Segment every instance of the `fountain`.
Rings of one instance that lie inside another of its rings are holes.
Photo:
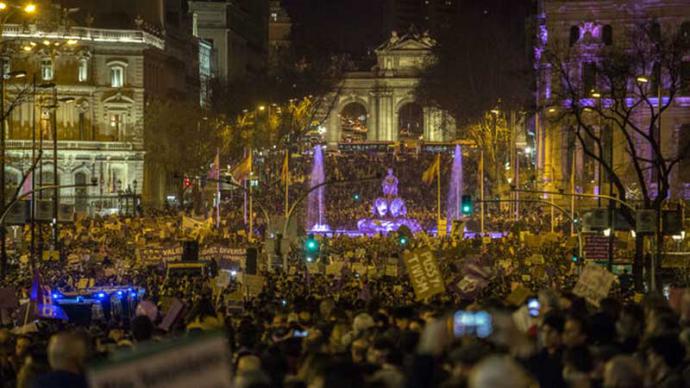
[[[308,193],[307,214],[307,230],[314,231],[330,231],[330,227],[326,224],[325,215],[326,211],[325,206],[325,187],[323,186]],[[322,148],[319,144],[314,147],[314,158],[310,181],[310,189],[324,183],[325,179]]]
[[[462,151],[460,145],[456,145],[455,150],[448,193],[447,198],[447,211],[448,229],[450,230],[453,220],[461,219],[461,206],[460,202],[463,194],[464,185],[463,178],[463,174]]]
[[[387,233],[398,230],[402,226],[406,226],[414,233],[421,231],[421,227],[416,220],[405,217],[407,212],[405,201],[398,196],[398,179],[393,174],[392,169],[388,169],[388,173],[382,183],[383,196],[376,199],[373,204],[372,209],[373,218],[368,218],[360,219],[357,224],[360,232],[367,234]]]

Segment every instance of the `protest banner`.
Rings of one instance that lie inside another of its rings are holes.
[[[357,273],[361,275],[363,275],[367,274],[368,268],[365,264],[357,263],[353,264],[352,265],[352,271],[353,273]]]
[[[55,250],[44,250],[42,254],[42,260],[45,261],[59,261],[60,257],[60,255],[59,251]]]
[[[151,247],[138,249],[137,251],[140,262],[146,265],[155,265],[171,261],[180,261],[183,253],[183,247],[179,244],[162,247]]]
[[[161,342],[152,342],[139,346],[135,349],[116,352],[110,360],[91,366],[87,371],[88,386],[92,388],[123,387],[152,387],[180,388],[195,387],[232,387],[232,377],[228,365],[232,364],[225,336],[219,332],[195,336]]]
[[[573,291],[575,295],[582,297],[592,304],[598,307],[601,300],[607,296],[612,285],[616,279],[615,275],[609,272],[603,267],[589,262],[585,267],[579,278]]]
[[[386,264],[385,267],[385,276],[392,277],[397,277],[398,275],[398,265],[396,264]]]
[[[263,276],[257,275],[253,275],[243,274],[242,279],[248,295],[253,296],[260,294],[264,286],[265,280]]]
[[[340,277],[343,264],[342,262],[333,262],[326,267],[326,275],[332,275],[336,277]]]
[[[506,299],[506,304],[513,306],[518,306],[523,304],[531,294],[531,291],[527,288],[519,284],[508,296]]]
[[[406,252],[403,257],[409,277],[416,295],[416,300],[421,300],[426,299],[437,294],[445,292],[445,287],[442,276],[439,270],[436,259],[431,250],[427,249],[420,249]]]

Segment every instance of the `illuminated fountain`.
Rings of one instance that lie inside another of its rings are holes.
[[[325,232],[330,230],[325,218],[326,211],[325,204],[325,186],[322,186],[308,193],[307,204],[307,230]],[[323,155],[322,147],[319,145],[314,146],[314,157],[310,181],[310,189],[322,184],[325,182]]]
[[[448,190],[447,201],[447,209],[448,229],[449,231],[452,225],[452,220],[457,220],[462,218],[460,204],[463,193],[464,186],[463,179],[463,170],[462,151],[460,145],[456,145],[451,173],[451,178]]]
[[[382,183],[383,196],[376,199],[373,204],[372,209],[373,218],[368,218],[360,219],[357,224],[360,232],[367,234],[371,234],[386,233],[396,231],[402,226],[406,226],[414,233],[421,231],[421,227],[417,221],[406,217],[407,211],[405,201],[398,196],[398,180],[393,174],[392,169],[388,169],[388,173]]]

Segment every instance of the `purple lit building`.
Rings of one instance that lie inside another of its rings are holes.
[[[631,111],[629,122],[644,130],[653,126],[660,94],[662,103],[661,130],[653,136],[655,140],[660,138],[661,152],[664,158],[684,157],[670,173],[669,197],[690,199],[690,153],[685,155],[685,146],[690,140],[690,35],[690,2],[686,0],[600,0],[594,1],[540,0],[536,24],[534,53],[537,88],[536,101],[539,111],[535,118],[535,138],[538,175],[545,188],[570,190],[574,176],[574,189],[588,193],[608,193],[608,175],[595,156],[610,161],[616,174],[625,180],[626,198],[635,199],[643,189],[639,185],[630,150],[635,153],[637,160],[654,160],[657,154],[651,145],[638,135],[627,139],[622,131],[612,130],[616,124],[605,116],[615,109],[615,103],[623,101],[625,110]],[[652,61],[633,58],[630,64],[639,75],[625,78],[625,97],[610,97],[608,81],[601,73],[609,52],[631,52],[654,40],[675,40],[685,45],[673,71]],[[602,146],[584,147],[574,128],[582,128],[582,124],[564,119],[578,108],[582,121],[588,122],[602,141]],[[642,163],[647,190],[653,198],[657,189],[657,172]],[[586,148],[594,150],[594,155],[587,155]],[[644,32],[645,39],[638,38]]]

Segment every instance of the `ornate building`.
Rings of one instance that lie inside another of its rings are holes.
[[[414,92],[419,80],[420,71],[433,59],[432,48],[435,42],[428,34],[418,34],[414,32],[401,36],[393,32],[389,40],[376,49],[377,64],[369,72],[347,72],[334,97],[335,101],[326,121],[326,139],[331,148],[342,142],[374,141],[381,142],[416,141],[445,141],[454,139],[455,124],[449,116],[437,109],[422,106],[416,102]]]
[[[188,35],[182,26],[165,23],[158,11],[148,20],[140,16],[124,17],[110,29],[95,27],[101,19],[85,13],[77,26],[44,29],[41,25],[6,24],[3,30],[5,71],[23,71],[28,75],[24,80],[6,80],[6,108],[12,108],[6,121],[7,151],[6,182],[9,187],[15,185],[31,165],[32,149],[42,148],[43,156],[36,179],[44,185],[53,183],[53,132],[57,133],[57,160],[59,185],[84,184],[97,181],[96,186],[60,190],[60,203],[74,203],[77,212],[92,213],[111,211],[121,206],[124,195],[143,194],[144,203],[162,204],[166,183],[162,173],[149,171],[145,163],[144,122],[147,100],[159,98],[168,98],[199,92],[199,77],[211,72],[199,64],[197,54],[189,60],[190,54],[209,47],[191,37],[191,22]],[[17,93],[26,93],[21,99],[17,99]],[[170,25],[164,34],[163,25]]]
[[[559,109],[571,103],[558,97],[564,82],[557,69],[544,56],[549,51],[560,53],[568,50],[568,61],[564,65],[570,79],[577,83],[576,88],[589,91],[597,88],[597,67],[605,51],[615,47],[626,49],[632,45],[633,30],[646,25],[651,31],[667,37],[686,30],[690,36],[690,8],[687,0],[646,1],[614,0],[598,1],[540,0],[537,21],[537,43],[535,49],[537,77],[537,105],[543,109],[536,117],[537,168],[541,171],[542,184],[553,189],[566,189],[570,187],[571,173],[575,178],[577,189],[590,193],[597,193],[599,178],[603,174],[595,161],[586,155],[582,145],[575,137],[572,128],[561,122],[550,120],[550,116],[556,116]],[[661,124],[661,143],[664,155],[682,151],[680,145],[690,140],[690,88],[678,87],[678,93],[669,100],[668,80],[662,75],[665,80],[661,87],[662,101],[673,101],[663,113]],[[671,178],[671,197],[690,199],[690,154],[679,164]],[[610,140],[614,170],[617,175],[625,176],[631,165],[626,143],[622,135],[614,131]],[[650,92],[651,109],[635,111],[631,120],[644,128],[650,121],[650,113],[655,111],[658,100],[655,92]],[[690,86],[690,56],[686,55],[679,76],[681,84]],[[653,193],[657,189],[652,174],[647,174],[648,186]],[[645,144],[637,143],[634,148],[643,155],[651,155],[651,151],[638,149],[645,148]],[[594,125],[600,131],[608,129],[606,121]],[[648,64],[646,73],[654,73],[654,64]],[[598,103],[594,98],[583,103]],[[601,100],[604,105],[608,103],[605,95]],[[642,74],[654,78],[654,74]]]

